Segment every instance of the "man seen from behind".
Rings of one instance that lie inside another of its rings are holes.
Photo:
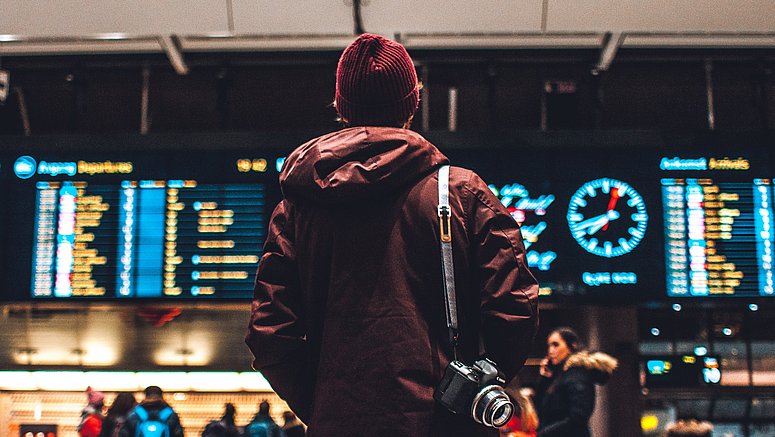
[[[433,394],[454,354],[448,336],[440,243],[438,170],[450,162],[433,144],[408,128],[418,107],[420,86],[412,60],[402,45],[374,34],[363,34],[344,50],[337,65],[335,107],[346,128],[318,137],[297,148],[286,160],[279,179],[284,197],[273,213],[257,274],[251,320],[246,340],[255,358],[254,365],[307,426],[308,437],[349,436],[456,437],[497,436],[497,430],[479,425],[469,416],[455,415],[434,401]],[[519,226],[475,172],[451,166],[449,180],[451,230],[460,339],[458,359],[469,365],[480,356],[480,337],[486,354],[510,380],[517,373],[531,348],[537,325],[537,282],[529,270]]]
[[[145,398],[141,403],[134,408],[127,418],[126,422],[120,432],[120,437],[158,437],[162,436],[177,437],[184,437],[184,433],[178,416],[169,404],[164,401],[162,388],[156,386],[149,386],[144,391]]]

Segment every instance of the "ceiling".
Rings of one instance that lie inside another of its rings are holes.
[[[562,0],[429,0],[421,2],[406,0],[169,0],[162,1],[140,0],[129,2],[118,0],[7,0],[0,18],[0,55],[74,54],[93,53],[166,53],[170,56],[183,56],[188,52],[340,50],[350,42],[356,32],[356,21],[361,23],[359,30],[382,34],[400,40],[411,49],[521,48],[660,47],[775,47],[775,2],[768,0]]]

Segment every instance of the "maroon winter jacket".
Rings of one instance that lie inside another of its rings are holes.
[[[452,356],[446,324],[439,237],[437,170],[449,160],[420,135],[407,129],[376,127],[352,127],[319,137],[299,147],[287,158],[280,180],[285,199],[276,207],[271,219],[262,259],[259,264],[247,342],[255,358],[254,366],[308,426],[308,437],[377,436],[458,436],[497,435],[496,431],[479,426],[470,418],[450,413],[434,402],[433,392]],[[478,355],[481,334],[487,354],[511,379],[522,366],[532,344],[537,325],[537,283],[528,268],[518,225],[475,173],[453,166],[450,172],[450,203],[453,215],[452,230],[462,361],[470,365]]]

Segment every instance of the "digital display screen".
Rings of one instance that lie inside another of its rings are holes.
[[[516,166],[512,163],[526,162],[524,156],[512,151],[496,152],[492,159],[492,171],[483,175],[493,193],[520,225],[527,253],[527,261],[540,285],[539,293],[544,297],[624,301],[658,299],[662,283],[661,245],[660,198],[652,187],[655,179],[643,166],[632,167],[632,162],[659,162],[654,154],[642,149],[625,153],[608,153],[603,149],[584,150],[576,147],[559,148],[552,150],[531,152],[528,165]]]
[[[215,134],[212,144],[190,135],[203,146],[191,150],[171,140],[130,137],[119,144],[100,137],[88,147],[78,145],[76,137],[62,137],[75,146],[30,148],[7,144],[0,154],[0,201],[9,206],[0,218],[2,230],[3,299],[91,299],[250,298],[271,212],[282,197],[277,179],[285,156],[302,140],[267,135],[260,148],[252,136],[229,148],[219,149],[226,140]],[[452,164],[476,171],[522,229],[529,265],[538,280],[543,298],[604,302],[640,302],[681,297],[763,297],[775,294],[773,271],[774,164],[766,147],[731,147],[732,141],[707,147],[699,141],[690,147],[657,147],[647,140],[629,148],[610,140],[605,146],[576,143],[577,135],[569,134],[549,146],[512,145],[506,134],[473,140],[474,147],[454,135],[427,138],[449,157]]]
[[[26,295],[34,299],[86,299],[251,298],[257,265],[262,253],[268,216],[279,200],[278,171],[275,166],[276,154],[253,156],[243,152],[188,152],[184,154],[154,151],[84,156],[45,152],[17,156],[3,169],[12,168],[13,174],[3,174],[6,187],[13,199],[8,226],[16,231],[5,236],[5,247],[19,247],[18,255],[6,260],[21,274],[8,279],[8,286],[18,296]]]
[[[514,168],[498,162],[517,162],[521,157],[507,152],[495,156],[490,188],[521,226],[529,264],[539,281],[543,296],[594,298],[608,300],[651,300],[663,297],[761,297],[774,295],[773,279],[773,183],[764,176],[771,173],[768,154],[754,151],[737,152],[736,158],[728,158],[727,152],[687,154],[688,158],[665,155],[658,150],[638,149],[616,152],[604,149],[582,151],[569,147],[531,155],[530,163],[540,169]]]
[[[120,297],[206,296],[233,297],[250,295],[254,273],[261,253],[265,229],[264,220],[266,203],[263,184],[201,184],[194,180],[125,180],[119,185],[91,185],[84,181],[38,182],[33,247],[32,297],[69,297],[73,296]]]
[[[644,357],[643,361],[645,386],[650,388],[659,387],[695,387],[705,385],[718,385],[721,380],[721,370],[719,360],[715,357],[685,355],[687,356]]]
[[[666,283],[667,295],[671,297],[712,296],[734,296],[749,297],[772,296],[775,292],[773,288],[773,196],[771,179],[755,177],[767,172],[753,170],[751,160],[744,158],[737,159],[705,157],[686,159],[675,157],[670,159],[664,158],[661,163],[661,171],[686,177],[661,178],[663,204]]]
[[[541,193],[533,198],[525,187],[517,183],[508,184],[499,188],[492,184],[490,188],[520,225],[527,253],[527,261],[542,286],[540,291],[544,296],[559,295],[586,295],[603,294],[614,289],[619,290],[638,287],[638,269],[633,269],[627,261],[628,255],[635,250],[644,237],[649,217],[642,197],[627,183],[615,179],[602,178],[583,182],[575,192]]]

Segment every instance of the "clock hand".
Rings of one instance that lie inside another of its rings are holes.
[[[611,197],[608,204],[607,211],[613,211],[620,196],[618,190],[618,188],[613,188],[611,191]],[[608,222],[603,226],[602,230],[607,230],[608,226]]]
[[[603,228],[607,225],[609,221],[607,217],[604,216],[604,218],[593,226],[592,226],[587,230],[587,234],[589,235],[593,235],[597,232],[602,228]]]
[[[575,228],[582,230],[595,226],[602,222],[603,224],[608,221],[607,214],[603,214],[583,221],[577,224],[576,224]]]
[[[601,216],[602,218],[596,223],[587,230],[588,235],[593,235],[601,229],[605,230],[610,221],[613,220],[618,219],[620,216],[618,212],[614,210],[608,211],[605,215]]]

